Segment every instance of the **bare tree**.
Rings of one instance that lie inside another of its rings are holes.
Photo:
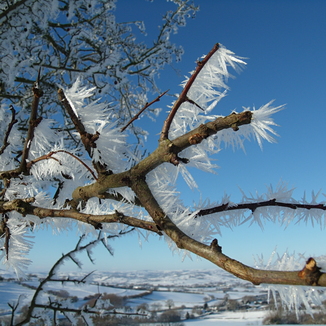
[[[252,268],[225,255],[215,236],[219,231],[220,225],[237,225],[245,219],[275,219],[285,212],[292,211],[293,220],[312,210],[320,212],[316,218],[322,218],[326,207],[322,204],[308,204],[294,200],[288,190],[282,187],[268,193],[263,201],[249,199],[237,204],[224,197],[220,204],[193,208],[186,207],[178,197],[174,186],[180,173],[191,188],[195,183],[187,167],[192,166],[210,173],[215,168],[210,155],[218,151],[222,142],[243,146],[243,140],[252,137],[261,145],[263,140],[272,141],[275,132],[272,128],[275,124],[271,116],[284,107],[268,103],[257,110],[246,110],[223,117],[212,114],[213,109],[225,94],[229,68],[237,69],[245,62],[218,43],[200,60],[189,78],[184,82],[182,91],[170,110],[161,129],[157,148],[146,157],[139,148],[128,144],[128,135],[141,135],[132,125],[141,112],[147,112],[164,94],[159,95],[149,103],[138,101],[137,88],[147,91],[142,81],[152,82],[153,74],[166,60],[161,53],[180,53],[167,41],[171,26],[182,25],[186,15],[195,10],[187,1],[175,0],[177,11],[167,14],[157,42],[152,48],[136,47],[128,34],[122,39],[121,26],[112,20],[93,23],[112,5],[111,1],[102,2],[104,7],[94,8],[85,0],[82,6],[69,7],[70,3],[58,2],[56,8],[47,9],[47,18],[54,14],[68,18],[72,11],[82,25],[76,28],[74,20],[57,25],[47,19],[43,20],[42,34],[32,21],[31,29],[26,31],[26,43],[31,35],[40,38],[41,47],[50,48],[45,54],[34,45],[23,44],[29,51],[33,63],[29,66],[10,64],[9,54],[1,59],[9,66],[2,70],[3,98],[18,99],[9,106],[6,100],[1,107],[1,131],[3,138],[0,156],[2,188],[0,204],[3,262],[20,273],[27,263],[25,256],[32,245],[25,236],[30,227],[34,229],[45,223],[57,228],[69,227],[74,220],[82,233],[97,233],[99,229],[114,235],[132,228],[141,229],[164,236],[178,247],[200,256],[236,276],[256,284],[261,283],[326,286],[326,277],[311,257],[301,271],[276,271]],[[14,3],[4,9],[0,18],[12,31],[20,30],[14,23],[40,3],[26,0]],[[46,90],[55,88],[54,75],[64,84],[58,90],[58,101],[64,110],[59,118],[56,101],[49,99]],[[25,95],[21,78],[31,73],[32,99]],[[118,100],[113,105],[95,99],[97,90]],[[96,39],[97,29],[111,25],[113,38],[103,39],[104,31],[99,31],[100,37]],[[30,101],[29,119],[22,119],[26,112],[19,107]],[[137,74],[136,87],[131,87],[127,79]],[[20,47],[13,41],[11,51],[20,53]],[[103,75],[112,77],[113,84],[101,80]],[[85,18],[90,9],[92,16]],[[63,119],[64,125],[59,127]]]

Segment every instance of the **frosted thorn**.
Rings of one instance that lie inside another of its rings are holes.
[[[236,123],[235,123],[231,125],[231,127],[234,131],[238,131],[239,129],[239,128]]]
[[[320,277],[323,273],[320,270],[321,268],[317,266],[317,264],[314,258],[309,258],[307,261],[305,266],[304,267],[298,274],[299,277],[304,280],[307,285],[311,285],[315,286],[319,284],[318,283]]]
[[[35,82],[32,91],[33,89],[33,93],[35,97],[39,98],[43,95],[43,91],[39,88],[40,77],[41,71],[42,66],[40,66],[38,73],[37,80]]]
[[[182,163],[187,164],[191,161],[190,160],[186,158],[184,158],[178,157],[178,158]]]
[[[185,98],[187,102],[188,102],[196,106],[203,111],[205,111],[203,108],[194,101],[190,99],[186,96],[186,98]]]
[[[185,158],[182,158],[175,154],[172,154],[170,161],[170,163],[171,163],[176,166],[179,165],[180,161],[181,162],[185,164],[189,163],[189,159]]]
[[[121,222],[122,220],[125,216],[124,214],[116,210],[115,211],[116,216],[117,214],[118,222]]]
[[[214,251],[218,251],[216,252],[222,253],[222,247],[218,245],[218,241],[215,237],[215,239],[213,239],[210,245],[210,248]]]

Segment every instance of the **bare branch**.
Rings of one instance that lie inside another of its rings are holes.
[[[237,130],[238,126],[251,123],[252,113],[249,111],[245,111],[240,113],[233,113],[226,117],[220,117],[213,121],[203,124],[191,131],[177,138],[172,141],[168,140],[160,141],[157,149],[141,161],[130,170],[122,173],[103,176],[100,181],[86,186],[76,188],[72,194],[73,200],[77,203],[81,200],[87,200],[92,197],[97,197],[99,198],[111,188],[116,188],[125,186],[130,187],[131,175],[136,175],[140,178],[145,178],[148,173],[163,163],[168,162],[177,165],[182,159],[178,157],[178,154],[185,149],[191,146],[198,144],[204,139],[215,134],[223,129],[232,128]]]
[[[49,304],[38,303],[37,300],[39,296],[44,290],[47,282],[59,282],[64,283],[71,282],[80,284],[82,283],[86,283],[86,278],[93,273],[89,273],[81,279],[70,279],[68,278],[59,280],[52,277],[56,275],[57,271],[66,259],[71,259],[77,253],[81,252],[90,248],[95,244],[100,242],[104,239],[100,232],[98,238],[88,243],[81,247],[81,242],[85,235],[81,236],[75,248],[67,253],[62,255],[54,264],[49,271],[47,276],[42,280],[35,291],[31,301],[27,312],[27,316],[20,322],[15,325],[19,326],[27,324],[34,318],[33,313],[36,308],[46,309],[53,310],[55,314],[58,312],[62,312],[63,314],[66,312],[72,312],[80,315],[80,314],[84,313],[91,314],[98,314],[100,313],[98,309],[90,309],[86,306],[79,309],[75,308],[65,307],[56,301],[52,301],[49,296]],[[121,236],[119,235],[114,235],[110,236],[107,236],[108,239],[113,238]],[[120,314],[120,312],[109,312],[108,310],[107,314]],[[137,313],[126,313],[122,312],[121,314],[132,315]],[[122,231],[121,235],[125,234]]]
[[[78,133],[79,133],[84,146],[90,157],[92,156],[92,148],[96,147],[95,142],[96,139],[91,138],[95,135],[88,134],[83,124],[77,116],[71,106],[65,95],[63,90],[59,88],[58,92],[58,96],[61,103],[66,111],[70,117]]]
[[[10,237],[11,235],[9,227],[7,226],[8,218],[8,217],[5,213],[4,216],[1,222],[1,232],[0,236],[4,235],[3,236],[5,237],[4,248],[6,254],[6,258],[8,261],[9,257],[9,253]]]

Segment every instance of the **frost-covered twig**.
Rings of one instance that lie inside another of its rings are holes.
[[[3,154],[4,150],[7,148],[10,143],[8,141],[9,136],[11,131],[14,124],[18,122],[18,121],[15,116],[16,116],[16,112],[13,106],[11,105],[10,104],[10,109],[12,113],[12,115],[10,123],[8,124],[8,128],[5,134],[2,147],[0,149],[0,155]]]
[[[30,161],[31,162],[28,162],[26,167],[29,169],[30,169],[32,165],[38,162],[43,160],[52,159],[56,161],[60,164],[61,164],[59,160],[57,158],[53,157],[54,154],[59,153],[64,153],[71,156],[86,168],[91,174],[95,181],[96,179],[97,181],[97,177],[87,164],[78,157],[75,155],[65,150],[56,150]]]
[[[305,204],[297,203],[281,202],[274,199],[270,199],[270,200],[258,202],[244,203],[234,204],[230,205],[226,203],[213,207],[205,209],[200,210],[196,215],[199,217],[221,212],[241,210],[250,210],[252,213],[256,211],[256,209],[266,207],[274,207],[272,206],[287,208],[295,210],[298,209],[308,209],[306,210],[315,209],[325,211],[326,209],[326,205],[322,204]]]
[[[219,48],[219,44],[217,43],[205,57],[202,61],[197,61],[197,66],[194,72],[189,79],[178,98],[175,102],[167,118],[164,123],[161,133],[160,141],[161,140],[168,139],[168,135],[170,128],[172,122],[175,115],[180,107],[184,102],[189,101],[191,104],[194,100],[190,98],[189,99],[187,95],[192,85],[198,76],[198,75],[202,69],[212,56]]]
[[[27,161],[29,157],[29,153],[34,136],[34,133],[35,129],[41,121],[43,117],[38,117],[37,114],[40,98],[41,97],[43,96],[43,92],[40,88],[40,69],[39,72],[36,82],[35,82],[32,91],[33,89],[33,100],[31,108],[31,111],[29,119],[29,125],[26,140],[25,138],[24,148],[22,152],[21,162],[19,170],[21,172],[25,172],[26,168]]]
[[[73,108],[69,102],[62,89],[59,89],[58,92],[59,99],[70,117],[76,129],[80,136],[84,146],[90,157],[92,157],[92,148],[96,147],[95,143],[98,138],[98,134],[93,134],[87,133],[85,127],[81,121],[78,117],[76,112]]]
[[[134,227],[140,228],[156,233],[160,234],[160,230],[157,228],[156,224],[150,221],[147,221],[136,218],[135,217],[127,216],[117,211],[112,214],[105,214],[101,215],[89,214],[82,213],[76,210],[62,209],[44,208],[35,206],[30,203],[33,199],[25,200],[16,199],[12,201],[0,201],[0,213],[4,213],[12,211],[16,211],[24,216],[28,214],[32,215],[37,216],[41,219],[48,217],[61,218],[73,219],[88,224],[92,225],[96,229],[101,229],[103,224],[108,223],[119,223]]]

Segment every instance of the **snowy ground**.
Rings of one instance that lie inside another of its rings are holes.
[[[207,270],[205,271],[148,271],[96,273],[91,277],[92,284],[76,286],[72,283],[64,285],[60,283],[47,283],[45,290],[55,289],[56,291],[63,290],[67,291],[69,295],[78,297],[80,304],[85,297],[98,293],[113,293],[122,297],[129,297],[125,304],[133,308],[145,303],[151,309],[159,306],[163,309],[167,309],[167,301],[172,300],[175,308],[183,307],[183,312],[192,312],[192,308],[198,306],[202,308],[205,302],[211,307],[223,301],[227,297],[233,300],[240,300],[245,297],[256,297],[266,293],[265,287],[256,287],[247,282],[242,281],[222,271]],[[233,312],[227,311],[211,313],[199,318],[182,321],[185,326],[247,326],[262,325],[262,320],[267,314],[266,306],[252,303],[251,309]],[[35,291],[13,281],[2,281],[0,285],[0,311],[9,313],[8,302],[13,303],[21,297],[27,305]],[[34,278],[24,282],[30,286],[38,286],[38,280]],[[68,276],[75,279],[81,278],[86,274]],[[6,278],[9,276],[0,271],[0,275]],[[37,275],[43,278],[44,275]]]
[[[266,311],[254,311],[252,312],[227,312],[219,314],[210,315],[203,318],[183,322],[185,326],[218,326],[222,325],[229,326],[247,326],[262,325],[261,321],[266,316]]]

